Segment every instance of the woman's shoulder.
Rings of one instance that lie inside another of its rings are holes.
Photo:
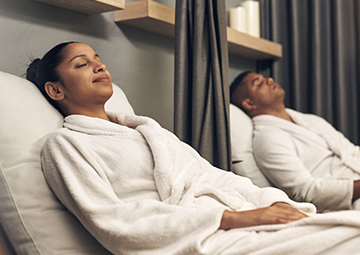
[[[76,136],[75,132],[72,131],[66,128],[62,127],[53,132],[49,134],[48,135],[44,144],[44,147],[52,146],[54,145],[63,143],[64,141],[68,141],[72,139]]]

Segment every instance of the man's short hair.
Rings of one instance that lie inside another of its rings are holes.
[[[252,71],[245,71],[241,73],[233,80],[233,81],[230,86],[230,103],[234,104],[235,105],[245,112],[247,114],[248,114],[247,110],[243,107],[242,103],[249,95],[247,89],[245,89],[244,83],[243,81],[247,74],[252,73]],[[240,85],[240,89],[239,93],[233,94],[233,93]]]
[[[242,82],[246,75],[252,72],[253,71],[245,71],[241,73],[233,80],[233,81],[230,85],[230,97],[231,95],[235,90]]]

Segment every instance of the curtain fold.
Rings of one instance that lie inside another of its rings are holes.
[[[205,1],[189,0],[176,0],[175,40],[175,77],[174,100],[174,132],[179,138],[193,147],[205,158],[214,165],[225,170],[230,170],[231,154],[230,146],[229,121],[228,62],[228,51],[226,29],[226,16],[225,1],[209,0]]]
[[[354,143],[359,144],[360,140],[359,128],[360,124],[360,106],[358,98],[360,93],[359,64],[359,38],[360,34],[359,15],[359,0],[260,0],[260,5],[262,17],[261,30],[262,37],[283,44],[283,58],[273,61],[259,61],[258,66],[258,71],[275,78],[285,89],[287,94],[285,100],[286,106],[303,112],[313,113],[324,117]]]

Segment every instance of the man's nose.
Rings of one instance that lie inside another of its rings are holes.
[[[267,83],[269,84],[267,85],[272,85],[274,82],[273,78],[269,77]]]

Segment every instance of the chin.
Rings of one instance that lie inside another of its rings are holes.
[[[108,90],[106,94],[108,98],[107,100],[110,99],[114,92],[112,85],[111,84],[111,88],[109,88],[109,92]]]
[[[111,91],[107,96],[106,102],[107,101],[112,97],[113,93],[113,89],[111,89]]]

